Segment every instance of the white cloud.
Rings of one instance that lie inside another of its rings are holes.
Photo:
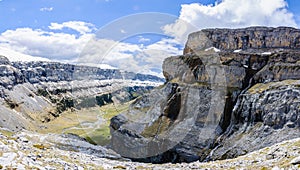
[[[45,11],[49,12],[53,10],[55,8],[51,7],[44,7],[39,9],[41,10],[39,11],[45,12]]]
[[[181,44],[173,39],[163,39],[153,44],[151,44],[145,47],[141,54],[145,63],[147,63],[146,68],[149,70],[154,70],[161,69],[164,59],[171,56],[174,56],[182,54],[182,49],[177,47],[177,46]]]
[[[177,55],[182,53],[182,49],[177,48],[173,47],[179,44],[173,40],[167,39],[162,39],[162,40],[147,46],[140,45],[121,42],[117,42],[112,40],[100,39],[92,39],[85,48],[78,59],[78,63],[86,63],[107,64],[125,70],[130,71],[150,74],[154,74],[158,75],[158,72],[161,71],[161,67],[162,63],[165,58],[173,55]]]
[[[60,29],[65,24],[57,24],[59,25],[52,24],[53,29],[60,30],[55,32],[38,29],[26,28],[20,28],[13,30],[8,30],[0,34],[0,48],[4,48],[27,54],[27,55],[44,57],[56,61],[93,65],[99,65],[107,67],[114,67],[129,71],[160,75],[161,65],[164,59],[172,55],[176,55],[181,53],[182,49],[177,48],[179,42],[169,39],[163,39],[149,45],[135,44],[105,39],[96,39],[96,35],[91,33],[87,33],[79,35],[64,32]],[[144,36],[138,36],[141,40]],[[143,41],[149,41],[145,37]]]
[[[50,24],[49,29],[56,30],[62,30],[64,28],[69,28],[74,30],[80,33],[80,34],[84,34],[89,33],[97,29],[95,27],[93,24],[80,21],[68,21],[70,22],[65,22],[61,24],[57,23],[51,23],[51,26]]]
[[[68,59],[76,57],[80,53],[84,46],[92,36],[91,34],[86,34],[79,36],[71,34],[63,33],[57,33],[40,30],[34,30],[30,28],[19,28],[15,30],[8,30],[4,32],[0,36],[0,47],[4,47],[15,51],[34,56],[38,56],[45,57],[52,59]]]
[[[187,36],[190,32],[205,28],[225,28],[234,28],[252,26],[288,26],[297,27],[293,14],[287,10],[287,3],[283,0],[223,0],[218,3],[213,4],[209,5],[204,5],[196,3],[190,4],[183,4],[181,9],[179,19],[173,24],[168,25],[163,28],[166,33],[170,35],[176,36],[180,40],[185,41]]]
[[[0,47],[0,55],[2,55],[6,57],[11,61],[26,61],[24,62],[33,61],[51,61],[48,59],[40,57],[36,57],[20,53],[6,48]]]

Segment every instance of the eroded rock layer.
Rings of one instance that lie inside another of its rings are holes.
[[[114,102],[120,103],[129,101],[148,91],[154,87],[162,83],[163,79],[150,75],[136,74],[131,72],[127,72],[114,69],[103,69],[95,67],[84,66],[51,62],[10,62],[5,56],[0,56],[0,127],[4,127],[12,130],[31,129],[36,129],[30,122],[48,122],[56,118],[63,112],[69,109],[76,109],[87,108],[96,106],[100,106]]]
[[[112,148],[123,156],[134,160],[159,163],[164,162],[186,162],[233,158],[287,139],[295,138],[300,135],[299,98],[300,76],[299,72],[300,66],[300,53],[299,48],[300,30],[286,27],[273,28],[261,27],[252,27],[243,29],[208,29],[193,33],[189,37],[183,55],[170,57],[165,60],[163,66],[164,75],[167,81],[164,86],[140,98],[131,106],[130,110],[115,117],[111,120]]]

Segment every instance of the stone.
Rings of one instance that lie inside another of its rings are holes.
[[[297,158],[292,159],[290,163],[294,165],[300,164],[300,157],[295,157]]]

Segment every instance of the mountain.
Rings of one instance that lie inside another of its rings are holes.
[[[300,76],[299,72],[300,66],[300,29],[285,27],[272,28],[263,27],[251,27],[240,29],[206,29],[190,34],[183,55],[170,57],[164,60],[163,72],[167,82],[161,87],[153,90],[149,93],[138,99],[133,103],[129,110],[111,119],[110,127],[112,136],[111,147],[122,156],[133,160],[153,163],[205,161],[234,158],[277,143],[282,141],[299,137],[300,114]]]
[[[27,61],[16,61],[12,62],[4,56],[0,56],[0,126],[16,131],[23,129],[36,129],[35,124],[38,122],[42,123],[48,122],[60,116],[61,113],[70,109],[79,109],[105,105],[111,103],[123,103],[131,100],[163,83],[163,79],[151,75],[137,74],[130,72],[123,71],[115,69],[103,69],[96,67],[84,66],[45,61],[28,61],[34,59],[27,56],[21,60]],[[13,54],[20,55],[17,53],[8,52],[11,59]],[[25,57],[22,54],[19,58]]]

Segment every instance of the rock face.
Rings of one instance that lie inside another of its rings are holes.
[[[189,37],[183,55],[170,57],[165,60],[163,66],[164,75],[167,81],[164,86],[140,98],[131,106],[130,110],[115,117],[111,121],[111,132],[112,136],[111,145],[114,150],[123,156],[134,160],[159,163],[164,162],[186,162],[233,158],[287,139],[295,138],[300,135],[299,98],[300,76],[299,72],[300,66],[300,30],[286,27],[273,28],[261,27],[251,27],[243,29],[208,29],[193,33]]]
[[[271,28],[263,27],[251,27],[249,28],[231,30],[233,29],[208,29],[193,33],[189,35],[189,39],[184,52],[188,53],[199,48],[211,47],[215,47],[219,49],[228,51],[240,49],[254,49],[275,48],[279,48],[300,49],[300,32],[298,29],[286,27]],[[199,40],[202,41],[199,44]]]
[[[70,64],[66,64],[51,62],[18,62],[10,63],[8,59],[4,56],[0,56],[1,72],[1,77],[8,77],[10,81],[0,81],[0,85],[6,88],[10,88],[15,85],[23,83],[31,83],[31,84],[43,82],[54,82],[65,81],[84,80],[88,79],[93,80],[105,80],[116,79],[135,80],[156,82],[160,82],[165,81],[162,79],[155,76],[149,75],[137,74],[130,72],[122,71],[114,69],[103,69],[95,67],[83,66],[79,66]]]
[[[137,74],[130,72],[126,72],[114,69],[102,69],[95,67],[82,66],[52,62],[10,62],[5,56],[0,56],[0,126],[13,130],[30,129],[30,125],[32,121],[47,122],[59,116],[59,114],[68,109],[78,109],[96,106],[97,105],[101,106],[113,102],[124,102],[129,101],[148,91],[154,87],[162,83],[163,79],[150,75]]]

